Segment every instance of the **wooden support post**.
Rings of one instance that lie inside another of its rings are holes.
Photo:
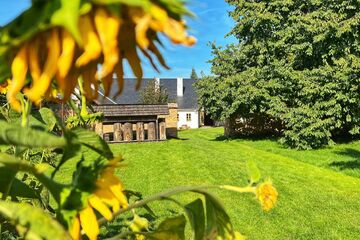
[[[156,140],[156,127],[154,122],[150,122],[148,125],[148,140]]]
[[[136,137],[137,141],[144,141],[145,139],[144,127],[144,123],[142,122],[138,122],[136,125]]]
[[[159,139],[162,140],[166,140],[166,123],[164,122],[160,122],[159,125]]]
[[[133,133],[132,124],[130,123],[125,123],[124,125],[124,129],[123,133],[124,141],[132,141],[133,139]]]
[[[114,126],[114,141],[117,142],[123,141],[123,139],[122,124],[120,123],[115,123]]]
[[[105,133],[104,135],[104,139],[106,142],[110,142],[110,134],[109,133]]]

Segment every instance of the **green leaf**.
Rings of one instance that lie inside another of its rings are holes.
[[[51,22],[55,25],[61,26],[68,30],[73,36],[79,44],[82,43],[78,27],[78,21],[80,14],[81,0],[56,0],[60,6],[59,7],[53,14],[51,18]]]
[[[249,160],[248,162],[247,160],[247,170],[250,180],[251,183],[256,183],[260,181],[261,175],[260,171],[257,166],[255,162],[253,160]]]
[[[30,239],[59,240],[69,240],[71,239],[66,230],[55,220],[49,215],[44,212],[43,210],[24,203],[20,203],[8,202],[0,201],[0,215],[14,225],[21,236],[26,239]]]
[[[8,187],[10,183],[12,184],[9,192],[8,195],[12,197],[33,198],[38,198],[38,197],[33,189],[31,189],[28,185],[16,178],[15,177],[16,171],[12,170],[14,169],[9,168],[2,166],[4,167],[0,167],[0,191],[3,195],[5,193],[4,192],[8,191],[7,187]]]
[[[39,198],[39,195],[36,194],[35,190],[31,188],[26,184],[20,180],[16,178],[15,178],[12,184],[9,194],[9,196],[14,197],[28,198],[35,199]]]
[[[56,201],[59,202],[60,200],[60,194],[63,189],[65,186],[56,182],[48,177],[43,173],[43,170],[41,170],[35,166],[32,165],[27,161],[19,159],[11,155],[0,153],[0,168],[2,167],[6,167],[13,171],[20,171],[29,173],[35,176],[50,192]]]
[[[186,212],[193,230],[195,240],[202,240],[204,239],[205,231],[205,214],[203,201],[200,199],[196,199],[196,200],[184,206],[184,208]]]
[[[168,239],[175,240],[181,240],[185,239],[185,235],[184,230],[185,230],[186,220],[185,216],[182,215],[180,216],[166,219],[161,223],[156,231],[148,234],[146,234],[147,239],[160,240],[170,240]]]
[[[67,144],[64,138],[56,136],[47,132],[33,129],[29,128],[24,128],[19,126],[15,124],[10,124],[4,121],[0,121],[0,144],[6,144],[31,148],[38,147],[58,148],[63,147]]]
[[[230,218],[226,212],[222,204],[217,198],[212,195],[208,193],[204,193],[205,197],[206,205],[206,214],[207,224],[206,235],[206,239],[216,239],[217,237],[221,237],[224,239],[233,239],[234,234],[233,227],[231,223]]]
[[[1,163],[0,165],[0,192],[3,193],[8,193],[10,189],[9,190],[9,186],[15,177],[17,172],[13,169],[5,167],[6,166],[1,166]]]
[[[51,109],[47,108],[41,108],[39,111],[43,121],[44,121],[47,127],[50,132],[54,129],[57,123],[57,119],[54,113]]]
[[[76,135],[79,142],[83,145],[87,147],[96,152],[102,156],[108,159],[110,159],[114,158],[114,156],[109,146],[99,135],[92,131],[81,128],[78,128],[71,131]]]
[[[79,160],[82,158],[87,149],[89,149],[97,153],[97,155],[91,154],[86,154],[86,162],[93,162],[91,158],[95,158],[93,159],[96,160],[103,157],[110,160],[114,158],[113,154],[107,143],[98,135],[92,131],[80,128],[75,128],[77,129],[72,129],[64,132],[64,137],[65,135],[67,145],[64,149],[64,152],[61,160],[52,175],[53,176],[55,175],[62,165],[70,159],[75,157]]]

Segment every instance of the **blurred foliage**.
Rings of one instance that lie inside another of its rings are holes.
[[[66,127],[70,129],[71,128],[82,127],[86,128],[90,128],[90,129],[94,127],[96,123],[98,123],[102,121],[104,116],[103,113],[88,113],[90,114],[82,115],[77,115],[71,116],[66,119]]]

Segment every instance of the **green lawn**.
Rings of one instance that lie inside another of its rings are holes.
[[[179,135],[180,139],[159,143],[125,144],[112,145],[113,152],[124,155],[128,167],[119,170],[118,174],[128,189],[139,190],[146,196],[180,185],[196,185],[223,184],[242,185],[246,184],[246,161],[252,159],[257,163],[263,175],[271,178],[279,193],[279,201],[275,209],[267,214],[262,211],[252,195],[244,195],[223,191],[215,191],[226,207],[235,227],[250,239],[360,239],[360,141],[345,144],[341,144],[326,149],[307,151],[299,151],[284,149],[273,140],[241,140],[222,141],[216,139],[222,132],[221,128],[182,131]],[[151,206],[161,214],[168,214],[172,205],[166,202],[162,202]],[[194,195],[187,194],[178,199],[182,201],[189,202]],[[63,172],[64,179],[71,177],[67,174],[71,169],[71,163],[68,163],[68,170]]]

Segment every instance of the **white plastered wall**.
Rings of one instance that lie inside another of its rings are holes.
[[[183,110],[179,109],[178,112],[179,117],[178,120],[178,128],[180,128],[186,125],[187,127],[192,128],[199,128],[199,114],[197,110],[190,110],[192,109],[187,110]],[[187,121],[187,117],[186,116],[187,114],[191,114],[191,121]]]

